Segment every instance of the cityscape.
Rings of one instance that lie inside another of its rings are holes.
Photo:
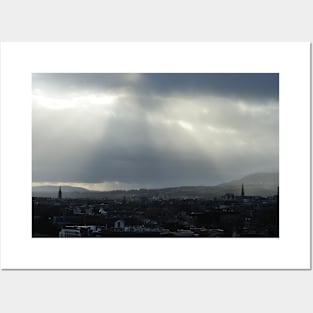
[[[105,199],[63,198],[61,186],[56,197],[33,197],[32,203],[33,215],[33,237],[279,237],[279,190],[274,196],[246,196],[242,184],[240,195],[229,193],[212,199],[204,197],[191,198],[187,197],[175,198],[169,198],[156,193],[151,197],[143,195],[139,197],[130,193],[121,199]]]
[[[75,238],[87,237],[112,238],[145,237],[182,238],[279,237],[279,74],[275,73],[34,73],[32,79],[32,238]]]

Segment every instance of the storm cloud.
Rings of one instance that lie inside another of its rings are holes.
[[[93,186],[99,189],[132,188],[146,188],[189,185],[212,185],[240,177],[250,173],[278,170],[278,151],[279,75],[274,73],[211,74],[197,73],[123,74],[33,74],[32,142],[33,146],[33,183],[76,183],[88,187]]]

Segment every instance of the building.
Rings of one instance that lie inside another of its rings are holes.
[[[59,188],[58,194],[58,198],[61,199],[62,199],[62,195],[61,186]]]
[[[91,216],[95,214],[96,209],[92,206],[85,205],[81,205],[81,206],[74,207],[73,210],[73,214],[76,215],[87,215]]]
[[[65,227],[67,228],[62,228],[59,233],[59,237],[81,237],[81,232],[79,228],[73,228]]]
[[[117,220],[114,224],[114,228],[117,229],[121,229],[119,230],[124,229],[125,225],[125,224],[124,220]]]

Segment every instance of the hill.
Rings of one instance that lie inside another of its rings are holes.
[[[268,196],[276,193],[279,185],[279,176],[278,172],[273,173],[256,173],[245,176],[240,179],[231,181],[217,186],[228,192],[233,193],[239,194],[239,191],[241,191],[241,186],[243,183],[246,196],[247,195],[257,195]]]
[[[116,199],[129,198],[148,198],[157,197],[170,199],[171,198],[193,198],[197,197],[204,198],[212,198],[221,196],[227,193],[232,193],[235,195],[240,195],[242,183],[244,185],[245,195],[250,196],[254,195],[263,196],[270,196],[276,194],[279,183],[279,177],[278,173],[256,173],[245,176],[240,179],[228,182],[215,186],[186,186],[155,189],[122,190],[102,191],[93,191],[83,188],[68,186],[62,186],[62,193],[64,198],[91,198],[95,199],[100,198]],[[40,187],[33,187],[33,196],[44,197],[56,197],[60,186],[42,186]]]
[[[279,183],[279,174],[277,173],[255,173],[243,177],[243,178],[226,183],[222,184],[223,185],[230,185],[247,184],[257,186],[276,185],[276,187]]]
[[[57,193],[59,190],[59,186],[47,185],[45,186],[33,186],[32,188],[33,194],[34,192],[47,193],[53,193],[57,194]],[[69,186],[61,186],[62,193],[65,192],[65,193],[72,192],[87,193],[91,191],[85,188]]]

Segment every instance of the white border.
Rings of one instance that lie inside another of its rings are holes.
[[[310,43],[2,43],[1,48],[1,268],[6,269],[310,269]],[[80,239],[31,239],[31,72],[276,72],[280,73],[280,238],[268,239],[234,238],[168,239],[141,239],[137,238],[117,239],[84,238]]]

